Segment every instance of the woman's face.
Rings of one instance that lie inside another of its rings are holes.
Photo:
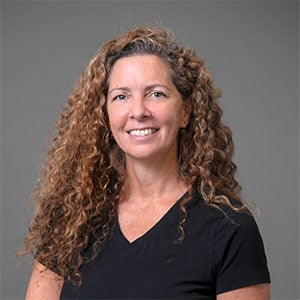
[[[116,142],[125,153],[126,159],[150,159],[155,160],[172,158],[177,160],[177,141],[179,128],[187,125],[190,113],[186,103],[184,103],[177,89],[171,80],[171,76],[168,68],[163,60],[156,56],[148,55],[125,57],[118,60],[113,67],[109,81],[107,100],[107,108],[110,126],[113,135]]]

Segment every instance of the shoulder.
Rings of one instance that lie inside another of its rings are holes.
[[[216,224],[219,228],[226,225],[227,227],[237,228],[245,226],[252,226],[257,227],[256,222],[252,214],[249,210],[241,212],[236,211],[227,205],[223,204],[217,204],[213,206],[208,205],[204,202],[203,198],[198,191],[194,190],[193,192],[193,196],[187,207],[190,216],[199,219],[204,220],[206,219]],[[233,207],[240,208],[243,204],[241,201],[228,197],[228,199]]]
[[[270,282],[270,278],[267,263],[263,242],[260,232],[254,217],[250,212],[238,212],[225,205],[220,205],[216,207],[207,206],[199,193],[195,193],[188,206],[188,216],[186,229],[194,234],[188,235],[200,242],[202,250],[206,248],[206,261],[211,262],[211,273],[215,279],[216,289],[217,294],[240,288],[257,284]],[[235,208],[243,204],[239,201],[229,198],[231,203]]]
[[[190,205],[189,214],[191,224],[196,227],[201,227],[200,235],[204,232],[209,232],[208,238],[213,245],[213,251],[216,262],[217,263],[224,258],[224,255],[232,254],[233,256],[237,253],[244,257],[249,257],[251,254],[259,256],[261,260],[265,260],[264,247],[259,228],[255,219],[250,211],[242,212],[238,212],[225,205],[220,205],[216,207],[212,207],[204,203],[203,199],[200,194],[195,194]],[[238,207],[242,205],[242,203],[236,199],[228,198],[234,207]]]

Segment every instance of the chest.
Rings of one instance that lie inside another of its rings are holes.
[[[141,299],[146,297],[156,299],[173,299],[177,298],[188,299],[199,298],[199,294],[203,299],[215,299],[215,283],[213,271],[212,243],[211,232],[205,224],[187,222],[185,228],[186,237],[182,243],[175,243],[179,236],[178,225],[182,217],[179,207],[172,209],[143,235],[130,242],[121,230],[120,225],[116,222],[114,232],[101,253],[96,259],[85,265],[82,271],[84,282],[78,293],[86,298],[116,298]]]
[[[118,214],[118,224],[123,236],[131,243],[145,235],[148,232],[154,227],[160,223],[160,222],[167,214],[174,204],[173,202],[167,202],[162,204],[158,203],[154,205],[143,206],[141,207],[137,206],[124,204],[119,207]]]

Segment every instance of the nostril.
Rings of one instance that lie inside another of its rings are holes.
[[[138,119],[143,119],[147,118],[151,116],[151,113],[147,110],[136,110],[132,112],[130,116],[132,118],[136,119],[140,120]]]

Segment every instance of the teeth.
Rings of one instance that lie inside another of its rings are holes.
[[[132,130],[128,133],[131,135],[136,136],[146,136],[150,134],[155,132],[157,130],[155,129],[146,129],[142,130]]]

